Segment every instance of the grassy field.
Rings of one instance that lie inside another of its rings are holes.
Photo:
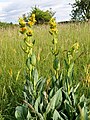
[[[7,28],[0,28],[0,110],[2,115],[5,119],[6,120],[12,120],[16,119],[14,117],[15,107],[17,106],[18,102],[21,102],[22,96],[22,91],[25,80],[24,76],[25,60],[25,55],[22,50],[21,48],[23,36],[19,33],[19,28],[17,27],[9,27]],[[75,81],[74,83],[85,80],[85,67],[88,65],[90,65],[90,23],[79,23],[75,24],[71,23],[72,24],[59,24],[58,27],[59,32],[58,37],[58,43],[59,53],[61,68],[62,70],[63,61],[65,53],[66,50],[70,49],[71,46],[76,42],[78,42],[80,46],[79,49],[79,51],[76,56],[77,56],[75,62],[75,71],[74,69],[75,77]],[[35,51],[37,58],[37,66],[39,74],[39,76],[44,76],[48,77],[50,69],[52,69],[52,58],[51,49],[52,43],[51,45],[52,39],[52,38],[50,34],[49,33],[49,26],[47,25],[40,25],[34,27],[34,38],[36,42],[35,43],[35,47],[34,51]],[[86,86],[86,83],[83,87],[82,83],[79,89],[80,90],[82,94],[84,92],[86,97],[89,97],[90,93],[90,88]],[[2,117],[0,120],[3,120]]]

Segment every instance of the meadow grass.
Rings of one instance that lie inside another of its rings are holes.
[[[14,117],[15,107],[17,106],[18,102],[21,102],[22,95],[22,91],[25,80],[24,76],[25,60],[25,56],[21,48],[23,37],[19,32],[19,28],[17,27],[9,27],[7,28],[1,28],[0,31],[0,110],[6,120],[10,120],[15,119]],[[80,23],[74,24],[69,23],[67,24],[59,24],[58,27],[59,32],[58,37],[58,41],[59,55],[61,67],[62,70],[64,55],[65,57],[65,51],[66,51],[71,48],[71,47],[75,42],[79,42],[80,45],[75,62],[75,71],[74,69],[75,76],[74,76],[76,81],[74,83],[81,81],[83,81],[85,78],[85,69],[84,69],[86,65],[90,64],[90,23]],[[52,39],[52,38],[50,34],[49,33],[49,26],[47,25],[37,25],[39,26],[34,26],[34,34],[33,39],[35,39],[35,48],[34,50],[36,54],[37,58],[37,67],[39,74],[39,76],[44,76],[49,77],[50,68],[51,70],[52,68],[53,59],[52,56],[51,51],[52,43],[51,45]],[[80,90],[82,94],[84,92],[87,97],[90,93],[90,89],[82,85],[81,85],[79,89]]]

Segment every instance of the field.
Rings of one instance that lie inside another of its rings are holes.
[[[10,26],[6,28],[0,28],[0,112],[2,116],[1,116],[0,120],[4,120],[2,119],[5,118],[5,120],[13,120],[15,119],[14,115],[15,111],[15,107],[19,104],[21,104],[21,101],[23,97],[22,92],[25,81],[24,75],[25,73],[24,68],[25,70],[25,59],[26,57],[24,53],[21,48],[23,37],[19,32],[19,28],[18,26],[12,27]],[[86,97],[90,98],[90,87],[89,89],[90,79],[88,85],[84,82],[82,82],[86,80],[86,75],[85,68],[87,68],[87,66],[90,66],[90,23],[70,23],[66,24],[59,24],[58,27],[59,32],[58,37],[58,44],[60,63],[61,70],[62,68],[64,56],[65,51],[66,51],[76,42],[80,43],[79,44],[79,51],[76,56],[74,74],[75,74],[74,79],[74,84],[81,82],[79,89],[78,94],[80,94],[84,93]],[[49,33],[49,26],[47,25],[37,25],[39,26],[34,26],[34,32],[35,46],[34,50],[36,54],[37,60],[37,67],[39,74],[39,76],[46,76],[48,79],[49,75],[50,69],[54,69],[52,67],[52,62],[53,60],[51,52],[52,41],[52,37]]]

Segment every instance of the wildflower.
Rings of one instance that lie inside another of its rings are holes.
[[[53,34],[57,34],[58,32],[56,25],[56,22],[54,18],[51,18],[50,23],[49,21],[50,27],[50,31],[49,31],[51,35]]]
[[[49,21],[50,27],[51,29],[56,27],[56,22],[54,18],[51,18],[50,23]]]
[[[26,23],[23,19],[24,18],[20,18],[19,20],[19,24],[21,27],[25,27]]]
[[[33,25],[34,25],[34,23],[30,21],[28,23],[29,28],[30,27]]]
[[[33,32],[30,28],[27,33],[26,32],[27,36],[32,36]]]
[[[24,34],[26,32],[27,28],[26,27],[22,27],[21,29],[20,27],[20,33]]]
[[[51,30],[50,28],[50,32],[49,30],[50,34],[56,33],[55,34],[59,33],[58,32],[57,28],[52,28]]]
[[[72,47],[74,51],[74,52],[78,50],[79,46],[79,43],[77,41]]]
[[[32,14],[32,17],[35,18],[35,14]]]
[[[36,21],[35,18],[35,14],[32,14],[32,15],[29,19],[33,24],[34,25]]]

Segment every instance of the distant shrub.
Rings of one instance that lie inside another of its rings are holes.
[[[0,22],[0,28],[6,28],[11,26],[15,27],[13,26],[17,26],[17,24],[13,24],[11,21],[10,23],[4,22]]]
[[[54,16],[55,12],[52,12],[51,8],[50,10],[48,10],[44,11],[39,8],[35,6],[36,7],[32,8],[32,10],[29,14],[30,17],[32,14],[35,14],[36,19],[37,23],[37,24],[41,24],[49,22],[52,17]]]

